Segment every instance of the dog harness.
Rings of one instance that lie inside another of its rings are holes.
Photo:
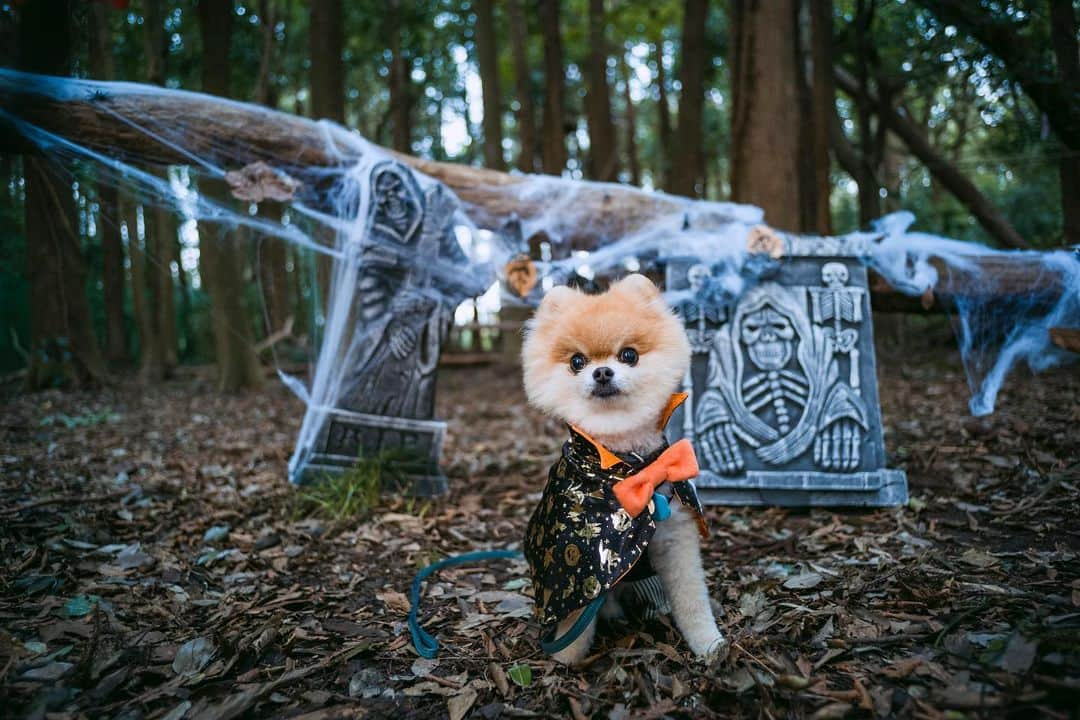
[[[694,514],[703,537],[707,534],[702,507],[691,479],[697,475],[698,467],[690,441],[683,439],[670,446],[666,442],[649,456],[613,453],[572,425],[560,459],[551,467],[543,496],[528,525],[525,540],[525,555],[530,567],[537,617],[546,630],[579,609],[598,606],[598,600],[624,579],[648,578],[646,550],[656,528],[656,521],[666,518],[666,499],[674,495]],[[661,431],[676,408],[686,399],[686,393],[674,394],[657,424]]]

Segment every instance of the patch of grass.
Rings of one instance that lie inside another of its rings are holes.
[[[302,486],[297,492],[293,515],[297,517],[317,516],[333,520],[366,517],[380,502],[381,493],[385,490],[395,491],[409,488],[409,472],[422,472],[425,467],[423,459],[400,450],[385,452],[371,458],[360,457],[353,467],[337,475],[328,474],[313,483]],[[407,513],[423,516],[429,509],[428,503],[412,498],[406,498]]]
[[[299,488],[293,515],[299,517],[318,516],[334,520],[367,516],[379,502],[384,480],[393,472],[385,458],[359,459],[355,466],[338,475],[327,475],[322,479]]]

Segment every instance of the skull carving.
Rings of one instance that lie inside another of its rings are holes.
[[[781,369],[787,365],[792,355],[795,330],[789,318],[767,305],[761,309],[744,317],[741,324],[740,333],[742,343],[746,346],[751,361],[761,370],[768,371]]]
[[[835,262],[824,263],[822,270],[822,280],[824,285],[830,288],[837,289],[845,286],[849,278],[849,272],[847,268],[844,264]]]
[[[704,264],[695,264],[688,269],[687,274],[687,278],[691,291],[696,292],[700,291],[706,284],[711,274],[708,266]]]

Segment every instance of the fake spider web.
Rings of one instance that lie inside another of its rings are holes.
[[[626,233],[617,222],[588,250],[578,247],[576,229],[598,222],[579,201],[583,193],[607,191],[599,184],[545,176],[524,176],[511,189],[522,207],[540,208],[525,219],[509,218],[498,231],[479,230],[452,192],[431,178],[403,167],[389,154],[352,132],[328,122],[319,123],[327,154],[341,154],[354,160],[334,167],[309,167],[295,161],[274,167],[250,165],[248,149],[224,137],[208,138],[195,120],[176,116],[166,123],[115,109],[125,126],[187,160],[163,173],[127,162],[119,148],[91,146],[76,136],[60,137],[22,118],[15,106],[0,107],[0,117],[69,173],[76,193],[81,193],[90,236],[102,230],[93,224],[119,221],[96,212],[94,184],[117,186],[128,204],[175,213],[181,228],[183,269],[195,274],[198,241],[259,244],[275,237],[301,251],[313,280],[318,257],[330,260],[326,303],[313,320],[311,373],[307,383],[278,370],[280,377],[307,405],[290,470],[301,465],[328,413],[348,394],[365,397],[378,388],[380,368],[404,354],[419,354],[423,363],[437,362],[439,332],[462,302],[506,285],[501,269],[524,252],[536,256],[537,285],[524,299],[502,289],[501,303],[534,305],[553,285],[635,272],[658,272],[669,259],[692,257],[710,269],[710,277],[696,292],[699,303],[727,303],[758,281],[769,258],[747,251],[747,237],[764,219],[758,207],[666,197],[670,210],[643,220]],[[976,416],[991,413],[1004,378],[1018,362],[1038,371],[1077,357],[1050,344],[1049,328],[1076,324],[1080,314],[1080,262],[1075,252],[1013,253],[911,231],[914,215],[898,212],[879,221],[873,231],[835,237],[838,247],[863,247],[862,260],[901,292],[919,297],[938,283],[940,271],[964,276],[979,292],[954,296],[960,349],[972,394],[970,409]],[[0,70],[0,98],[33,82],[32,91],[58,100],[114,99],[130,92],[188,96],[192,94],[131,84],[41,78]],[[1038,263],[1047,285],[1001,296],[994,276],[980,270],[985,257]],[[429,408],[397,405],[392,397],[372,411],[419,417]],[[199,96],[200,101],[230,112],[239,108],[233,101]],[[123,229],[128,242],[135,241],[138,230],[129,219]],[[686,290],[667,293],[673,304],[685,299]],[[616,191],[649,197],[646,192],[620,187]],[[405,217],[416,210],[408,203],[424,205],[417,218]],[[245,112],[273,113],[265,109],[243,106]],[[212,234],[199,231],[215,225],[220,231]]]

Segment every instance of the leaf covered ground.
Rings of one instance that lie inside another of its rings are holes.
[[[17,717],[211,718],[482,717],[660,718],[665,717],[1068,717],[1080,711],[1080,385],[1076,369],[1011,380],[993,417],[974,419],[966,411],[967,388],[954,363],[921,357],[915,362],[888,362],[880,370],[889,462],[908,471],[913,499],[907,508],[873,511],[712,508],[706,558],[709,580],[733,649],[711,668],[693,661],[669,624],[603,628],[589,665],[577,672],[555,667],[538,650],[522,562],[497,562],[445,571],[427,585],[422,617],[444,646],[436,662],[417,658],[405,627],[408,587],[417,569],[447,554],[516,545],[562,439],[562,428],[525,408],[516,371],[500,367],[442,370],[438,414],[450,422],[444,462],[453,487],[450,496],[429,502],[387,497],[361,519],[313,514],[284,479],[301,413],[300,403],[278,386],[244,397],[221,397],[200,372],[148,390],[133,386],[83,394],[44,393],[11,398],[4,404],[0,458],[0,714]]]

